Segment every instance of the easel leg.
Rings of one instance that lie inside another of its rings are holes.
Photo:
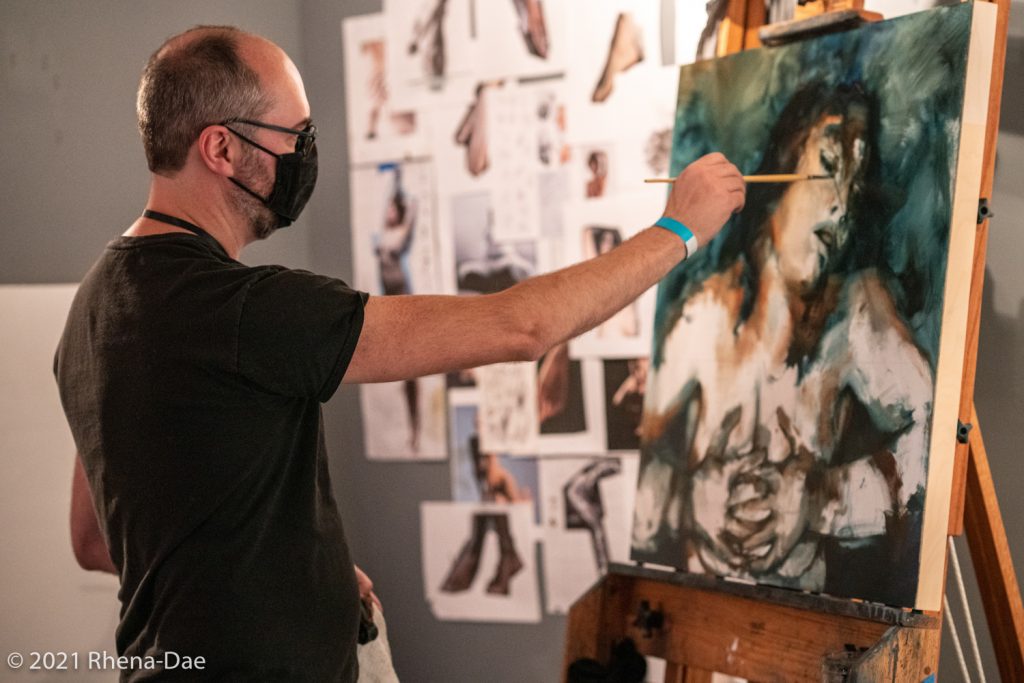
[[[976,411],[972,412],[972,420],[974,427],[969,436],[969,452],[965,504],[965,529],[1002,680],[1007,681],[1024,681],[1024,608],[993,483]]]

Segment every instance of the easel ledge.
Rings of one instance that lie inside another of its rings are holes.
[[[665,682],[709,681],[711,671],[720,671],[752,680],[821,681],[825,663],[832,657],[848,660],[847,652],[857,658],[854,680],[922,680],[935,671],[941,624],[939,617],[870,603],[860,603],[781,589],[732,583],[710,577],[661,571],[624,565],[612,565],[607,575],[575,604],[570,612],[563,670],[582,657],[605,662],[615,642],[631,637],[642,654],[664,658],[668,663]]]
[[[848,654],[848,681],[926,681],[937,675],[942,616],[768,587],[734,583],[707,576],[667,572],[627,565],[612,565],[607,575],[572,607],[568,619],[563,678],[572,662],[584,657],[606,662],[614,644],[629,636],[642,653],[667,660],[665,683],[709,683],[714,670],[753,680],[822,680],[829,662]],[[973,400],[988,231],[988,202],[992,191],[1011,0],[980,0],[997,5],[997,15],[983,169],[973,263],[958,434],[948,532],[951,537],[966,534],[976,572],[1001,678],[1005,681],[1024,681],[1024,609]],[[788,29],[762,31],[766,11],[763,0],[732,0],[719,35],[719,56],[762,45],[760,36],[777,41]],[[863,0],[821,0],[822,10],[858,12],[864,20]],[[815,31],[849,24],[824,16],[811,27]]]

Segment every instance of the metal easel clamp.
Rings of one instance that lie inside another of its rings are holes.
[[[979,199],[977,222],[979,225],[986,220],[991,218],[995,215],[990,206],[988,198],[983,197]]]
[[[962,444],[968,444],[969,434],[973,427],[973,424],[963,422],[958,420],[957,427],[957,441]]]
[[[637,610],[637,613],[632,625],[637,628],[643,631],[643,637],[648,640],[653,636],[653,631],[661,629],[664,623],[664,613],[659,610],[652,610],[649,601],[642,600]]]

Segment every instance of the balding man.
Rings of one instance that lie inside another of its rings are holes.
[[[687,255],[688,228],[704,244],[744,202],[744,186],[736,168],[717,154],[689,166],[669,198],[662,227],[651,227],[606,255],[565,270],[529,280],[498,294],[468,298],[437,296],[368,297],[336,279],[276,266],[247,267],[237,260],[243,247],[295,221],[313,190],[317,172],[316,134],[300,75],[288,56],[270,41],[227,27],[200,27],[169,39],[146,64],[138,95],[138,118],[152,179],[144,214],[109,244],[80,286],[54,363],[62,400],[78,450],[72,517],[76,554],[85,567],[114,569],[120,578],[122,608],[116,643],[119,655],[155,658],[135,660],[123,679],[352,681],[357,677],[356,646],[360,594],[328,477],[321,408],[342,382],[396,381],[504,361],[536,359],[550,348],[600,323],[637,297]],[[205,659],[203,671],[166,670],[159,663],[166,652]]]

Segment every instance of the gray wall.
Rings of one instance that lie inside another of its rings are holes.
[[[0,282],[78,282],[108,240],[119,234],[140,215],[147,194],[149,176],[135,120],[135,95],[141,71],[150,54],[169,36],[198,24],[233,24],[270,37],[292,55],[301,55],[300,2],[251,3],[240,0],[115,1],[111,0],[3,0],[0,4],[0,126],[3,153],[0,162],[0,200],[6,222],[0,240]],[[293,228],[246,252],[247,262],[277,262],[307,267],[310,250],[309,218],[304,217]]]
[[[321,134],[321,180],[306,215],[294,226],[244,253],[246,262],[277,262],[351,278],[340,21],[343,16],[380,10],[380,0],[294,0],[271,3],[218,1],[3,0],[0,5],[0,198],[6,221],[0,241],[0,283],[77,282],[105,243],[137,217],[146,198],[147,171],[135,128],[134,97],[139,73],[149,54],[165,37],[197,23],[230,23],[263,34],[281,44],[303,71],[308,94]],[[449,497],[446,464],[376,464],[364,460],[356,391],[346,387],[326,407],[334,483],[355,559],[371,574],[385,603],[397,669],[409,681],[494,681],[555,680],[560,660],[564,619],[548,618],[538,626],[468,625],[435,621],[424,602],[420,566],[418,501]],[[1024,107],[1024,4],[1016,3],[1004,107],[1008,112],[1001,143],[978,373],[977,403],[1017,567],[1024,566],[1024,500],[1017,493],[1024,485],[1024,471],[1014,459],[1024,436],[1021,405],[1024,394],[1024,271],[1018,263],[1024,252],[1024,134],[1018,114]],[[944,642],[943,679],[957,680],[951,646]]]

